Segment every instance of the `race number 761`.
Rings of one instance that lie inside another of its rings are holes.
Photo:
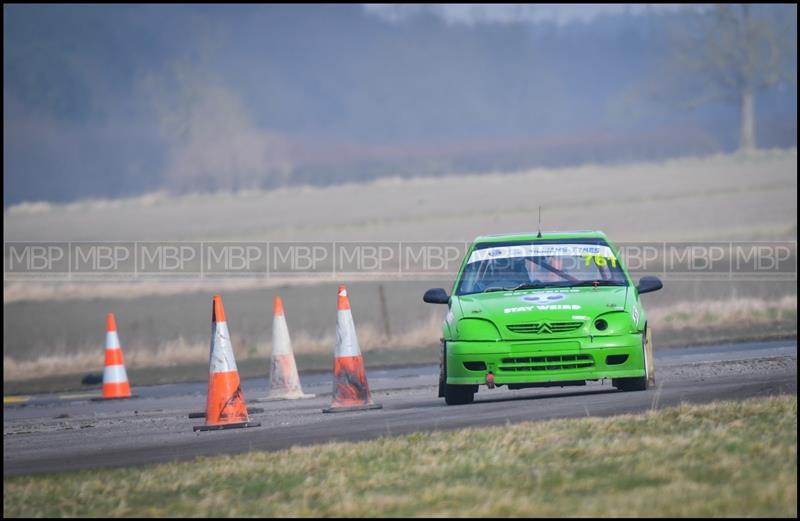
[[[598,266],[607,266],[607,260],[605,256],[599,255],[595,255],[584,253],[583,255],[585,259],[585,266],[589,266],[591,259],[594,259],[595,264]],[[611,261],[612,267],[616,267],[616,260],[614,256],[607,258]]]

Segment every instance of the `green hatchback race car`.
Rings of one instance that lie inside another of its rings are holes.
[[[587,381],[611,378],[613,386],[624,391],[645,390],[654,383],[651,337],[639,295],[663,288],[658,277],[644,276],[636,286],[631,279],[616,249],[601,231],[543,234],[521,234],[478,237],[466,252],[450,295],[442,288],[428,289],[423,298],[424,302],[447,304],[448,310],[443,325],[439,394],[450,405],[471,403],[480,384],[490,388],[505,385],[510,389],[534,387],[584,385]]]

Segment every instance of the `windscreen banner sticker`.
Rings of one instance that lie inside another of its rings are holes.
[[[489,259],[501,259],[519,257],[565,256],[597,257],[601,258],[616,259],[608,246],[577,244],[529,244],[523,245],[507,246],[475,250],[471,253],[468,263],[480,262]]]

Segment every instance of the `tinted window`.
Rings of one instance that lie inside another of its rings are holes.
[[[610,247],[602,240],[559,240],[478,244],[468,257],[456,294],[461,295],[481,292],[542,287],[565,287],[587,285],[606,285],[627,286],[627,280]]]

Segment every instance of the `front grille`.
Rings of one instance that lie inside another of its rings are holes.
[[[503,358],[499,367],[499,371],[514,372],[551,371],[592,368],[594,365],[593,357],[587,354],[578,354],[576,355],[564,355],[529,357],[523,357]]]
[[[508,330],[515,333],[530,334],[540,334],[561,333],[570,332],[578,329],[582,326],[582,322],[578,321],[568,321],[566,322],[549,322],[529,323],[511,324],[507,326]]]

